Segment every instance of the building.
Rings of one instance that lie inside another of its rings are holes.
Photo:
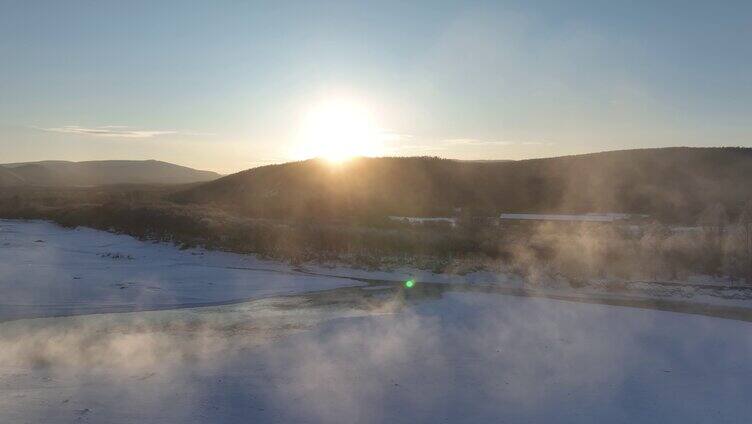
[[[638,217],[643,218],[647,215],[634,215],[622,213],[598,213],[576,214],[538,214],[516,213],[502,213],[499,218],[503,221],[505,220],[528,221],[552,221],[575,222],[607,222],[626,221]]]

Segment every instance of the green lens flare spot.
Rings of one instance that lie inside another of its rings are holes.
[[[415,283],[414,280],[409,280],[404,283],[404,284],[406,288],[411,288],[413,287]]]

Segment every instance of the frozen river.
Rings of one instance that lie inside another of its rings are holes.
[[[145,242],[126,236],[83,228],[66,229],[48,222],[0,220],[0,321],[17,318],[174,308],[233,302],[241,300],[361,284],[354,280],[319,277],[297,273],[284,264],[259,260],[251,256],[195,249],[181,250],[170,244]]]
[[[262,294],[264,298],[236,304],[180,309],[12,320],[0,323],[0,422],[106,423],[276,423],[283,422],[338,423],[493,422],[520,423],[685,423],[692,422],[743,423],[752,420],[752,322],[645,309],[460,291],[455,288],[419,284],[409,290],[393,285],[367,285],[348,280],[292,275],[282,266],[233,255],[185,251],[88,230],[62,230],[48,224],[3,222],[3,271],[0,288],[5,304],[33,305],[37,312],[51,306],[99,304],[152,305],[210,302]],[[39,291],[17,286],[47,287],[53,281],[65,281],[61,290]],[[105,253],[132,255],[133,259],[112,258]],[[142,282],[122,289],[116,286],[124,281]],[[247,271],[243,267],[266,267],[272,271]],[[225,298],[217,284],[233,293]]]

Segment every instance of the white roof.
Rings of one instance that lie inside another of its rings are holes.
[[[424,222],[447,222],[454,223],[456,218],[446,217],[411,217],[393,216],[389,216],[390,219],[395,220],[400,220],[407,221],[412,223],[417,222],[419,223]]]
[[[537,220],[560,221],[602,222],[611,222],[619,220],[628,219],[631,215],[622,213],[599,213],[577,214],[536,214],[514,213],[502,213],[499,217],[502,219],[519,220]]]

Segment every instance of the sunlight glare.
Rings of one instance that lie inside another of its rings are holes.
[[[306,159],[316,157],[322,158],[334,163],[340,163],[354,157],[361,156],[378,156],[383,154],[383,147],[380,138],[380,132],[374,121],[370,110],[357,102],[345,99],[334,99],[322,103],[310,109],[304,116],[299,131],[298,138],[299,150],[296,156],[301,159]]]

